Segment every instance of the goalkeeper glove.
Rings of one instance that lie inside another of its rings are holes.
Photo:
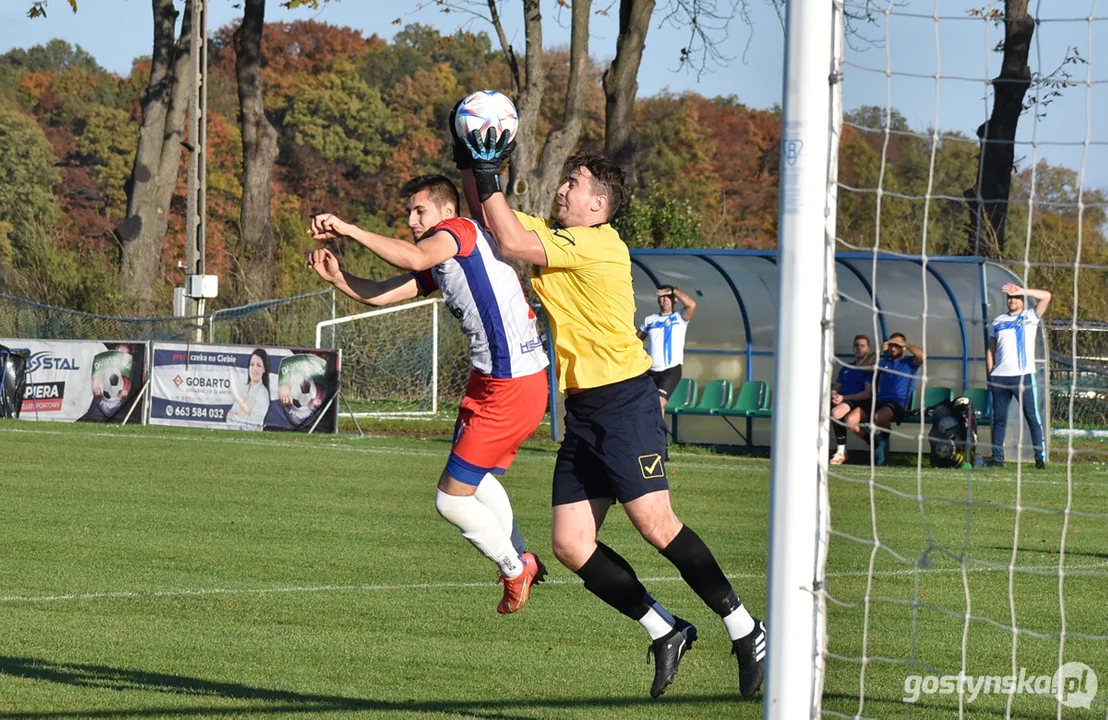
[[[511,133],[498,134],[496,128],[489,128],[483,139],[479,131],[475,130],[470,132],[466,139],[466,144],[471,154],[473,171],[480,201],[484,202],[496,192],[502,192],[499,176],[501,167],[514,151],[516,143]]]

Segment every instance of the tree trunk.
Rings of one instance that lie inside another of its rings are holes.
[[[190,59],[192,0],[186,1],[180,36],[174,41],[175,26],[178,15],[172,0],[152,0],[154,29],[151,78],[141,100],[143,116],[132,173],[125,188],[128,200],[126,217],[115,230],[121,245],[119,280],[121,297],[141,314],[150,314],[154,308],[154,286],[158,276],[162,250],[167,229],[169,209],[178,176],[191,86]]]
[[[633,119],[633,110],[638,87],[637,79],[655,0],[620,0],[620,27],[615,58],[602,77],[606,97],[605,154],[623,169],[629,185],[634,187],[636,181],[634,165],[634,152],[637,145]]]
[[[978,184],[964,193],[969,205],[970,217],[970,245],[978,255],[1003,254],[1005,247],[1005,228],[1015,151],[1014,143],[1019,118],[1023,111],[1023,101],[1031,83],[1031,75],[1028,63],[1029,50],[1035,27],[1035,20],[1027,15],[1028,0],[1005,0],[1005,34],[1001,72],[993,82],[994,100],[990,118],[976,130],[981,143]]]
[[[240,272],[245,296],[251,300],[267,299],[273,296],[275,285],[275,246],[272,224],[272,178],[274,164],[278,156],[278,134],[265,115],[263,90],[260,73],[262,57],[261,46],[264,22],[265,0],[245,0],[244,20],[234,35],[236,58],[236,73],[240,106],[244,166],[240,218],[242,265]]]
[[[540,155],[535,133],[539,106],[542,101],[542,86],[545,81],[543,70],[541,20],[538,0],[524,0],[526,51],[526,77],[518,104],[520,127],[516,150],[510,169],[507,195],[509,202],[524,212],[546,217],[552,207],[556,191],[563,180],[562,167],[565,159],[575,148],[580,137],[584,106],[584,94],[587,77],[588,47],[591,0],[574,0],[571,13],[570,73],[568,81],[565,110],[561,126],[550,133]]]

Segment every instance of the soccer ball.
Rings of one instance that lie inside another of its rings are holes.
[[[125,397],[128,381],[117,370],[111,370],[103,380],[101,384],[101,394],[104,399],[109,400],[117,400]]]
[[[486,90],[473,93],[464,98],[458,109],[455,119],[455,130],[459,137],[467,141],[471,132],[477,130],[481,138],[485,138],[488,128],[496,128],[498,138],[507,133],[514,139],[518,128],[518,117],[515,106],[507,96],[499,92]]]
[[[295,408],[302,410],[309,410],[316,398],[317,390],[314,382],[310,376],[298,374],[292,377],[289,386],[289,398],[291,405]]]

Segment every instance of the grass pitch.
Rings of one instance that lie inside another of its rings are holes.
[[[549,482],[555,446],[540,441],[526,446],[505,481],[527,540],[552,572],[520,615],[498,616],[494,568],[434,513],[434,486],[449,447],[447,439],[320,437],[0,422],[0,617],[0,718],[760,718],[762,703],[738,700],[736,669],[722,625],[679,579],[673,567],[640,539],[617,507],[601,534],[636,567],[648,588],[667,608],[698,625],[702,638],[684,660],[677,681],[659,702],[647,696],[653,670],[642,629],[592,597],[549,553]],[[1068,483],[1065,467],[1025,473],[1017,485],[1013,470],[966,473],[895,468],[878,473],[872,492],[866,467],[839,468],[831,480],[834,528],[830,557],[830,651],[824,710],[869,717],[952,717],[958,702],[949,696],[924,697],[909,710],[902,701],[906,674],[958,672],[969,591],[968,674],[1008,675],[1012,664],[1012,582],[1016,627],[1047,636],[1019,635],[1016,662],[1038,673],[1052,671],[1058,657],[1060,617],[1058,568],[1067,490],[1073,494],[1070,513],[1064,565],[1065,659],[1084,662],[1102,674],[1100,698],[1108,694],[1108,615],[1102,598],[1108,585],[1108,470],[1085,464]],[[760,616],[765,608],[769,465],[765,460],[679,453],[669,465],[675,509],[711,546],[745,602]],[[1013,710],[1017,717],[1056,717],[1052,701],[1017,695]],[[966,707],[970,715],[1004,715],[1004,698],[982,697]],[[1103,699],[1090,710],[1066,710],[1066,717],[1105,717]],[[1018,570],[1008,578],[1014,543]],[[874,515],[881,548],[873,553]]]

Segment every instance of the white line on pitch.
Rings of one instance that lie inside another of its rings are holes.
[[[412,591],[417,590],[441,590],[495,587],[496,583],[484,582],[456,582],[448,583],[382,584],[293,586],[264,588],[221,588],[148,591],[129,591],[63,594],[44,596],[0,596],[0,603],[6,604],[25,603],[39,603],[74,600],[123,599],[185,597],[217,595],[268,594],[324,592]],[[1008,566],[973,566],[966,568],[966,572],[1008,572]],[[916,569],[897,570],[875,571],[874,576],[889,577],[915,574]],[[961,573],[962,567],[918,569],[921,574]],[[766,574],[754,573],[730,573],[725,576],[729,579],[764,579]],[[679,577],[640,577],[641,582],[663,583],[684,581]],[[582,582],[577,578],[545,580],[544,585],[578,585]],[[1108,562],[1095,564],[1067,566],[1067,570],[1108,569]],[[866,577],[866,572],[830,572],[826,577]],[[1015,571],[1051,569],[1054,565],[1038,566],[1016,566]]]

